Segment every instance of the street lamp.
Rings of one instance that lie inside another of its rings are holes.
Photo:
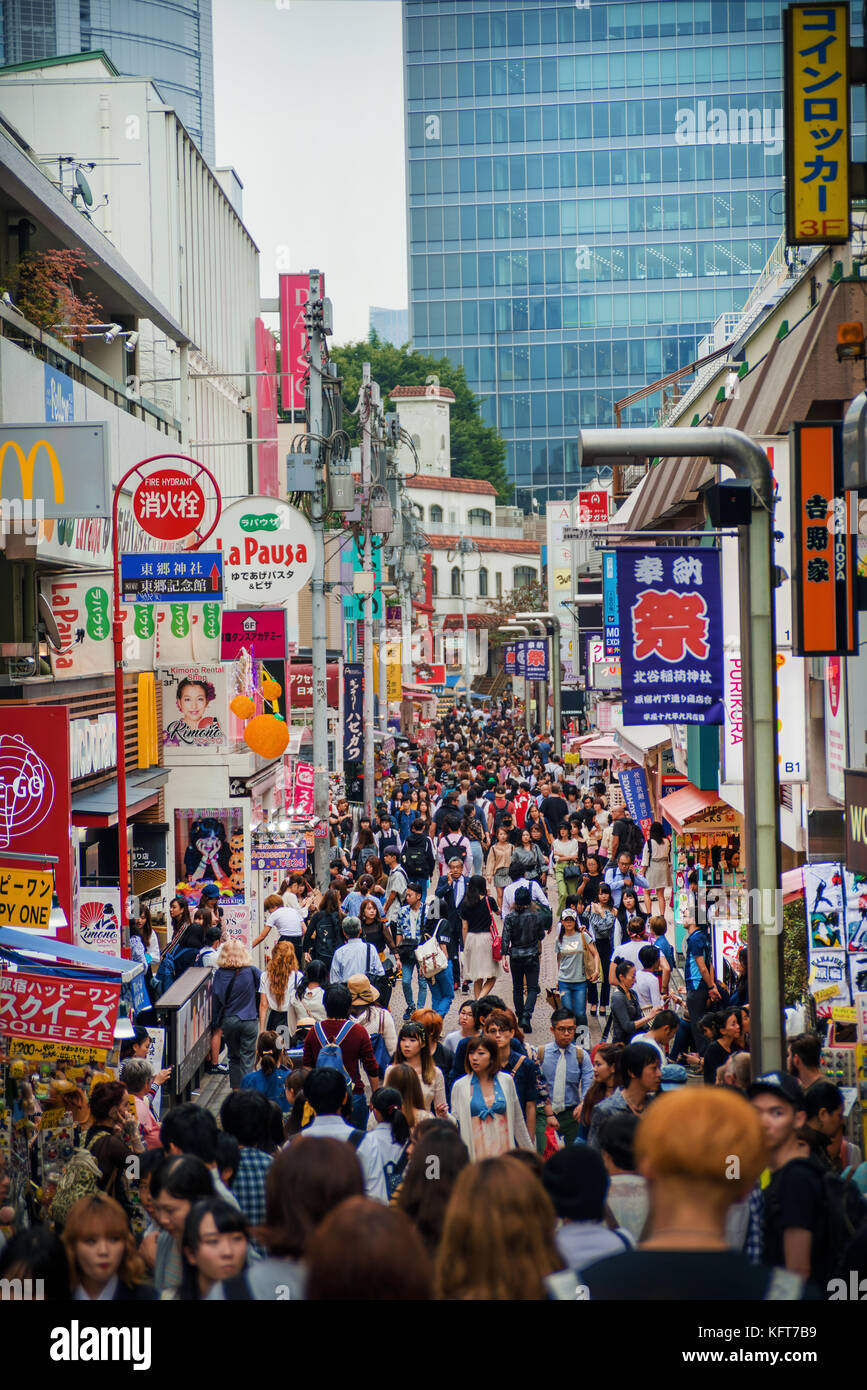
[[[529,691],[529,683],[524,675],[525,729],[527,736],[531,737],[532,726],[531,721]],[[503,632],[520,634],[526,638],[530,637],[530,630],[524,625],[513,622],[500,625],[499,631]]]
[[[463,638],[464,646],[463,657],[466,708],[471,709],[470,685],[471,681],[470,674],[469,644],[468,635],[468,600],[466,582],[466,556],[474,553],[481,558],[478,548],[474,540],[465,536],[460,538],[456,552],[449,552],[449,563],[452,563],[456,553],[460,560],[460,570],[463,622]]]
[[[551,648],[551,677],[553,702],[554,750],[558,758],[562,752],[562,678],[560,644],[560,619],[548,612],[541,613],[519,613],[515,615],[517,619],[536,622],[550,638]]]

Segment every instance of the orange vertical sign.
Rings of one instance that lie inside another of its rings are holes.
[[[843,487],[840,425],[835,423],[797,423],[792,426],[794,471],[793,508],[793,601],[794,651],[801,656],[841,655],[857,651],[854,599],[854,536],[850,524],[848,496]]]

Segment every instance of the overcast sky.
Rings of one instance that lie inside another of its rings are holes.
[[[401,0],[214,0],[213,8],[217,166],[233,165],[243,183],[244,220],[261,253],[261,295],[276,298],[279,271],[322,269],[333,306],[336,343],[367,337],[369,305],[402,308],[407,306]]]

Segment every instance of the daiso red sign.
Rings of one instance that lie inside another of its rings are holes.
[[[283,408],[303,410],[305,405],[305,387],[309,370],[305,357],[308,342],[304,316],[304,311],[309,291],[309,272],[282,274],[279,279],[280,328],[282,349],[281,374],[281,395]],[[325,276],[320,275],[321,296],[325,296]]]

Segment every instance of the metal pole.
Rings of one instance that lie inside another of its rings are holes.
[[[401,607],[401,644],[402,684],[406,686],[411,685],[413,680],[412,659],[412,630],[411,621],[412,613],[411,582],[409,577],[404,571],[401,575],[400,587]]]
[[[363,662],[364,668],[363,691],[363,794],[365,815],[372,816],[374,805],[374,708],[372,595],[365,595],[362,600],[364,609],[363,626]],[[363,363],[361,394],[361,471],[363,522],[363,571],[373,574],[372,539],[370,528],[369,501],[371,482],[371,453],[372,399],[370,363]]]
[[[465,703],[468,710],[471,704],[470,693],[471,676],[470,671],[469,640],[467,580],[465,562],[466,554],[470,544],[463,537],[459,546],[460,556],[462,604],[463,628],[463,642],[464,646],[463,655]]]
[[[562,677],[560,644],[561,646],[560,623],[556,616],[546,621],[551,623],[552,628],[550,638],[552,648],[551,653],[551,664],[553,707],[552,713],[553,721],[554,750],[555,756],[559,758],[562,752],[562,697],[561,687]]]
[[[745,702],[751,716],[744,721],[744,761],[746,876],[748,887],[748,943],[752,1009],[751,1052],[753,1075],[783,1067],[782,920],[779,833],[779,788],[776,737],[776,663],[773,544],[773,480],[767,455],[752,439],[733,428],[697,428],[588,430],[579,435],[579,453],[589,458],[623,455],[642,458],[658,457],[662,464],[670,458],[703,457],[731,468],[737,477],[749,480],[753,488],[753,508],[750,528],[740,528],[738,549],[741,641]],[[766,907],[774,903],[773,922]]]
[[[325,340],[319,314],[311,312],[307,323],[311,363],[309,378],[309,420],[310,446],[315,464],[315,487],[311,503],[311,523],[315,539],[313,572],[311,582],[311,633],[313,701],[312,716],[312,757],[314,769],[314,813],[318,821],[327,823],[329,803],[327,724],[327,620],[325,590],[325,463],[319,438],[323,431],[322,375],[325,364]],[[319,889],[325,891],[330,881],[328,843],[326,838],[317,837],[314,843],[314,876]],[[321,299],[321,278],[318,271],[312,270],[309,277],[308,308],[313,310]]]
[[[379,633],[378,648],[379,655],[378,669],[379,725],[384,733],[387,729],[388,705],[387,692],[387,663],[388,641],[388,625],[383,611],[378,624]]]

